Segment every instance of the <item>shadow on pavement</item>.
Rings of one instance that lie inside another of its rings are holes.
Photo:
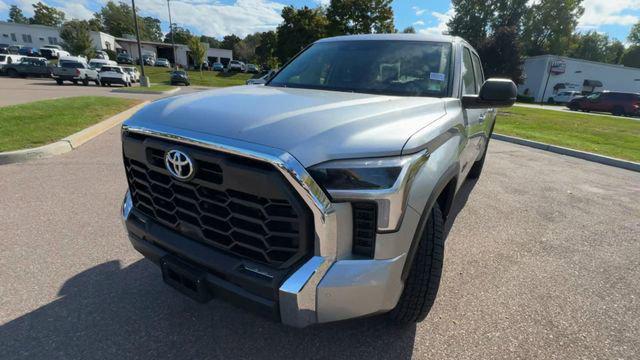
[[[467,202],[469,197],[477,183],[479,179],[467,179],[462,185],[458,191],[454,200],[445,224],[444,234],[445,236],[445,241],[448,236],[451,229],[455,220],[460,212],[465,206]]]
[[[0,347],[3,359],[23,358],[28,359],[117,359],[142,358],[156,359],[252,358],[260,359],[317,358],[374,359],[379,358],[408,359],[412,355],[416,326],[400,327],[388,323],[384,317],[375,317],[332,324],[320,325],[304,329],[294,329],[259,317],[216,300],[202,306],[179,294],[162,283],[159,269],[146,260],[140,260],[122,269],[118,261],[107,262],[89,269],[67,280],[60,290],[58,299],[34,311],[0,326]]]

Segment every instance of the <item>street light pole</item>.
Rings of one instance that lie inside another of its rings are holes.
[[[174,66],[177,70],[177,61],[175,47],[173,26],[172,23],[170,8],[170,0],[167,0],[168,13],[169,17],[170,32],[171,36],[172,50],[173,56]]]
[[[139,60],[141,68],[141,74],[140,85],[144,87],[149,87],[149,81],[145,74],[144,65],[144,60],[142,54],[139,30],[136,11],[135,0],[132,0],[132,4],[134,21],[135,31],[139,56]]]

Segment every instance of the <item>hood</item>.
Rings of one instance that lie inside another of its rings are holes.
[[[400,155],[405,144],[410,136],[445,114],[445,107],[442,99],[421,97],[402,97],[329,91],[258,86],[240,86],[167,98],[150,103],[127,121],[127,125],[144,126],[152,129],[156,126],[176,128],[254,143],[284,150],[294,156],[306,167],[330,160],[352,158]]]

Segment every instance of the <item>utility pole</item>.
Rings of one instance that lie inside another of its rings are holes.
[[[139,56],[139,60],[141,68],[141,73],[140,86],[149,87],[149,79],[146,77],[144,67],[144,60],[142,54],[139,30],[136,11],[135,0],[132,0],[132,4],[134,21],[135,31]]]
[[[170,6],[170,0],[167,0],[168,13],[169,17],[170,32],[171,36],[172,50],[173,55],[174,67],[176,70],[178,69],[177,64],[177,60],[175,48],[173,25],[171,17]]]

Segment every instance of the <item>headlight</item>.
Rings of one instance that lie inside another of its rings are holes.
[[[396,183],[406,161],[406,158],[392,158],[390,159],[374,159],[354,160],[338,161],[321,164],[311,168],[309,172],[316,182],[328,191],[335,190],[372,190],[389,189]]]
[[[395,231],[399,225],[406,203],[407,193],[413,178],[427,158],[427,151],[404,156],[381,158],[331,161],[314,166],[307,170],[314,179],[331,197],[335,201],[375,201],[378,206],[378,225],[380,231]]]

